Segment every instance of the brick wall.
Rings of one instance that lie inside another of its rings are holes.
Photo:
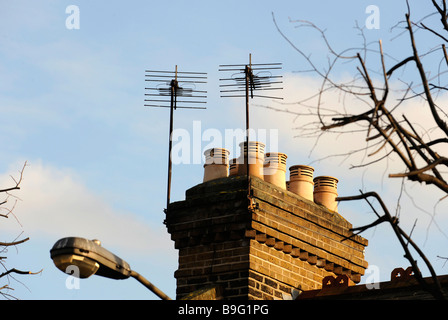
[[[248,198],[247,183],[246,176],[235,176],[202,183],[186,191],[186,200],[170,204],[166,219],[167,229],[179,252],[179,266],[175,274],[177,281],[177,299],[183,298],[194,291],[212,285],[221,286],[223,299],[283,299],[286,294],[291,294],[297,289],[305,290],[318,289],[321,285],[323,278],[328,275],[346,274],[354,282],[359,282],[367,264],[362,253],[368,241],[359,236],[354,236],[349,230],[352,226],[342,216],[257,178],[251,178],[250,183],[251,194]]]

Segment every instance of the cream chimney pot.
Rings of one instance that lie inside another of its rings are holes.
[[[288,190],[305,198],[313,202],[313,184],[314,186],[313,178],[314,168],[310,166],[304,165],[294,165],[289,168],[290,172],[289,188]]]
[[[264,152],[265,144],[260,142],[254,141],[249,141],[248,155],[248,159],[250,174],[251,176],[255,176],[261,179],[264,179],[263,164],[264,166]],[[245,161],[245,155],[247,151],[246,142],[239,143],[241,150],[240,156],[238,159],[238,175],[247,175],[247,166],[244,161]]]
[[[336,197],[338,196],[337,187],[338,179],[330,176],[319,176],[314,179],[314,203],[320,204],[324,206],[330,210],[336,212],[338,212]]]
[[[271,153],[266,153],[264,167],[264,180],[277,186],[283,189],[286,189],[286,163],[287,155],[283,153],[269,152]]]
[[[203,182],[205,182],[216,179],[220,178],[227,177],[229,173],[229,164],[228,160],[229,150],[222,148],[211,148],[204,152],[205,157],[204,172]]]

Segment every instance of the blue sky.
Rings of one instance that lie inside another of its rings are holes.
[[[272,17],[274,13],[278,25],[295,45],[312,53],[318,63],[326,64],[321,37],[311,30],[297,29],[290,20],[302,19],[311,21],[326,31],[338,50],[359,46],[361,40],[354,28],[356,20],[361,27],[367,18],[366,7],[372,4],[380,8],[380,28],[365,31],[368,42],[383,39],[385,50],[402,57],[400,41],[391,42],[390,28],[403,19],[406,8],[405,1],[319,1],[169,1],[23,1],[0,0],[0,142],[2,153],[0,160],[1,186],[11,184],[10,174],[15,175],[24,162],[28,162],[15,213],[20,224],[13,218],[0,223],[1,241],[29,236],[31,241],[9,250],[7,266],[33,271],[44,270],[37,276],[16,276],[11,280],[12,294],[22,299],[158,299],[134,280],[114,281],[98,277],[81,280],[79,289],[66,289],[66,276],[53,266],[48,252],[57,239],[67,236],[80,236],[100,239],[105,247],[127,261],[136,270],[173,298],[175,294],[175,280],[173,274],[177,267],[177,254],[163,224],[165,201],[168,124],[168,110],[144,107],[145,69],[171,70],[178,64],[179,70],[208,72],[207,110],[178,110],[175,116],[175,126],[192,133],[194,123],[200,123],[202,130],[213,129],[242,128],[244,124],[242,101],[219,98],[218,65],[223,64],[246,63],[250,52],[254,63],[282,62],[285,79],[284,102],[298,101],[320,83],[311,76],[293,72],[307,67],[304,61],[276,30]],[[341,141],[334,138],[323,139],[315,150],[312,141],[297,136],[295,117],[262,108],[253,108],[254,127],[279,129],[279,148],[288,154],[288,165],[312,163],[319,175],[333,175],[341,179],[339,195],[358,194],[358,189],[383,191],[395,207],[399,183],[384,177],[385,167],[349,171],[349,164],[333,160],[315,161],[328,155],[338,143],[343,146],[351,145],[352,141]],[[367,260],[381,269],[381,280],[387,280],[392,269],[408,265],[389,226],[381,226],[362,235],[370,240],[366,253]],[[443,263],[436,255],[444,255],[447,239],[428,218],[429,214],[415,209],[409,199],[401,204],[412,210],[401,222],[409,231],[418,215],[419,223],[414,234],[428,252],[438,272],[446,273]],[[182,200],[186,189],[202,182],[202,164],[180,164],[173,167],[172,201]],[[343,204],[339,212],[356,226],[371,222],[374,217],[365,204]],[[430,195],[419,198],[418,206],[431,208],[441,195],[433,190],[412,186],[412,192]],[[66,28],[66,9],[70,4],[79,7],[80,29]],[[424,14],[428,5],[411,1],[413,12]],[[341,77],[354,72],[352,65],[340,71]],[[441,230],[446,218],[437,215]],[[436,212],[443,212],[443,202]],[[202,148],[208,141],[201,141]]]

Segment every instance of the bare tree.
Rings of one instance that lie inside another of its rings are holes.
[[[301,129],[301,136],[317,138],[329,133],[346,134],[361,133],[365,139],[363,147],[356,150],[349,150],[339,155],[349,157],[359,152],[367,155],[368,161],[351,166],[364,167],[394,158],[401,164],[402,171],[389,173],[389,178],[401,178],[410,182],[417,182],[440,189],[445,196],[441,200],[448,196],[447,170],[448,164],[448,156],[446,147],[448,142],[448,115],[445,105],[447,87],[448,55],[445,45],[448,41],[448,12],[445,0],[440,1],[432,0],[434,12],[415,21],[411,19],[411,9],[408,2],[404,20],[397,23],[393,28],[398,34],[395,39],[405,40],[406,46],[402,49],[403,57],[395,58],[384,52],[381,40],[371,43],[366,42],[363,28],[357,27],[363,40],[360,48],[348,48],[338,53],[330,43],[324,31],[311,22],[303,20],[290,20],[297,28],[310,28],[320,35],[328,51],[328,64],[320,68],[312,58],[289,39],[278,26],[273,14],[274,23],[281,35],[300,55],[310,68],[302,72],[310,72],[321,79],[321,84],[315,94],[295,103],[299,108],[286,111],[303,116],[312,116],[316,118]],[[364,231],[383,222],[390,223],[413,269],[414,274],[421,284],[438,299],[442,299],[443,295],[434,270],[425,255],[405,232],[400,228],[397,216],[392,216],[379,195],[375,192],[362,193],[349,197],[339,197],[339,201],[364,199],[371,206],[377,216],[377,220],[366,226],[353,229],[359,232]],[[418,119],[410,119],[401,108],[410,102],[423,104],[431,116],[433,123],[430,127],[421,127]],[[415,249],[430,271],[434,285],[427,283],[423,277],[409,249],[409,244]],[[337,106],[324,104],[326,94],[338,92],[343,103]],[[425,33],[425,37],[432,37],[433,45],[429,48],[419,48],[416,35]],[[353,77],[347,81],[340,81],[336,70],[341,66],[346,70],[354,70]],[[377,199],[383,213],[379,214],[368,199]],[[357,103],[349,105],[345,103],[348,99]]]
[[[29,238],[25,238],[19,239],[20,235],[17,238],[7,242],[0,242],[0,265],[3,269],[0,273],[0,295],[7,299],[11,299],[16,298],[10,292],[14,290],[11,286],[11,280],[14,279],[14,274],[37,274],[29,271],[24,271],[14,268],[8,268],[6,261],[7,257],[5,256],[10,248],[15,247],[29,240]],[[19,178],[15,179],[12,175],[11,178],[14,182],[12,186],[0,190],[0,194],[4,196],[0,202],[0,218],[5,218],[14,217],[20,225],[20,223],[14,213],[18,198],[14,193],[15,191],[20,190],[20,185],[22,181],[24,171],[27,165],[26,161],[19,174]]]

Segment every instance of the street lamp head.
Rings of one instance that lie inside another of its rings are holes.
[[[53,261],[56,267],[63,272],[68,273],[76,277],[83,278],[87,278],[96,273],[100,266],[98,263],[86,257],[81,256],[73,254],[61,254],[53,257]],[[78,268],[75,271],[73,267]]]
[[[87,278],[94,274],[113,279],[126,279],[130,277],[134,278],[162,299],[165,300],[171,300],[169,297],[145,278],[135,271],[131,270],[129,264],[123,260],[102,247],[100,240],[90,240],[78,237],[68,237],[58,240],[50,251],[50,255],[56,267],[66,273],[70,273],[74,276],[81,278]]]
[[[87,278],[94,274],[113,279],[128,279],[131,275],[131,269],[128,263],[110,252],[101,246],[99,240],[90,240],[78,237],[69,237],[58,240],[50,251],[51,257],[56,267],[65,273],[69,273],[80,278]]]

